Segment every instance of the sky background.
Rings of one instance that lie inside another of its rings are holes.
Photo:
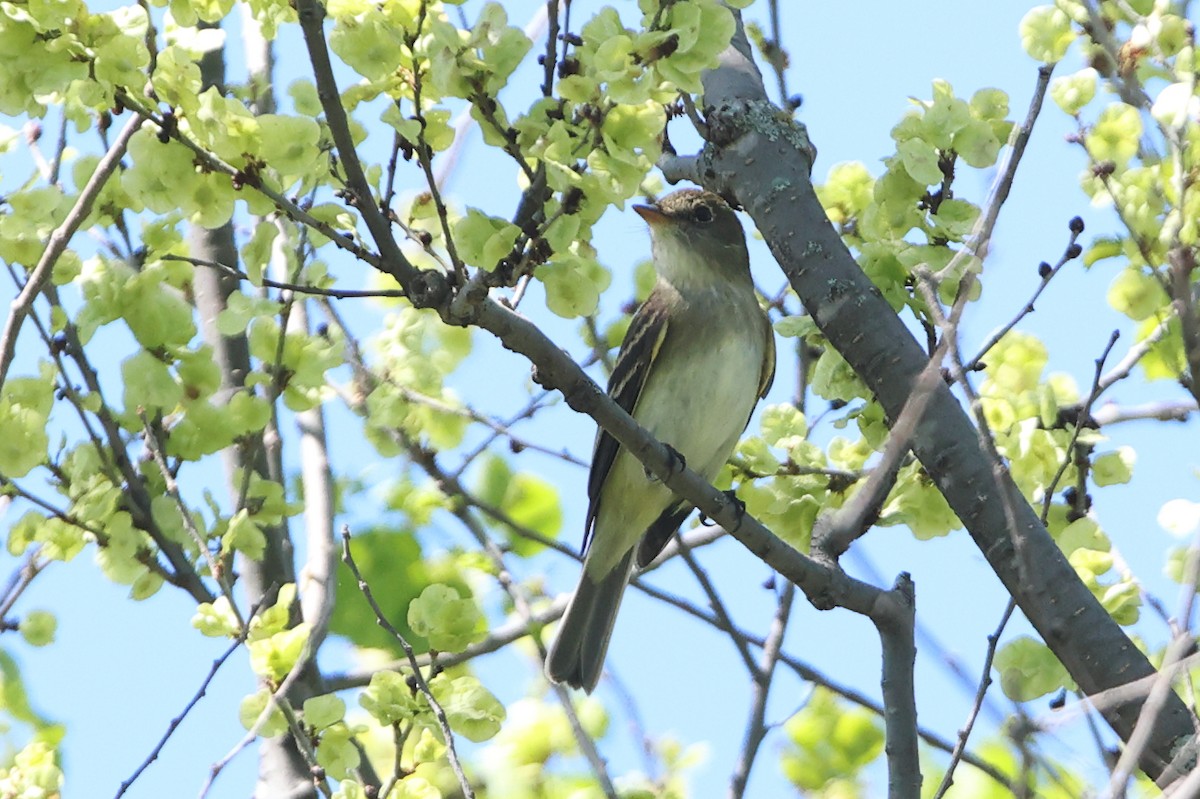
[[[201,637],[188,623],[195,605],[180,592],[164,589],[150,601],[136,604],[99,574],[88,551],[70,564],[56,564],[34,582],[15,610],[52,609],[60,619],[56,644],[39,650],[7,636],[4,648],[18,660],[37,710],[67,725],[65,796],[113,796],[190,699],[226,642]],[[894,151],[888,132],[909,107],[909,97],[928,98],[934,78],[949,80],[960,97],[989,86],[1009,92],[1013,119],[1023,119],[1039,66],[1023,53],[1016,29],[1029,4],[1009,3],[783,3],[784,43],[791,55],[790,90],[805,98],[799,114],[819,152],[813,175],[820,180],[835,163],[858,159],[879,175],[881,158]],[[653,734],[670,731],[683,743],[707,742],[708,756],[691,774],[692,794],[704,798],[724,795],[743,734],[750,684],[728,639],[633,591],[623,606],[607,664],[636,701],[642,725]],[[844,566],[858,577],[876,568],[888,585],[901,570],[915,578],[919,619],[941,645],[920,641],[916,688],[921,724],[952,740],[969,709],[974,686],[962,686],[945,667],[944,657],[954,657],[975,677],[1007,597],[965,532],[923,543],[896,527],[876,529],[854,547]],[[1021,308],[1038,284],[1037,263],[1056,261],[1067,241],[1067,221],[1078,214],[1088,223],[1082,242],[1119,228],[1111,211],[1091,208],[1078,186],[1083,152],[1063,139],[1074,125],[1048,100],[997,228],[983,276],[984,298],[969,309],[962,328],[967,352]],[[1135,445],[1139,457],[1132,484],[1097,492],[1095,514],[1140,579],[1174,608],[1179,589],[1162,577],[1163,553],[1171,540],[1153,521],[1167,499],[1196,496],[1195,467],[1194,426],[1141,422],[1107,429],[1112,446]],[[1064,269],[1018,329],[1040,336],[1050,348],[1050,370],[1069,373],[1085,392],[1097,358],[1114,328],[1122,332],[1113,361],[1133,342],[1133,323],[1109,309],[1103,297],[1117,269],[1113,260],[1086,272],[1077,261]],[[126,795],[130,797],[195,796],[210,769],[243,735],[235,709],[254,685],[244,652],[237,652],[157,760]],[[870,622],[844,611],[818,612],[798,598],[785,648],[841,682],[878,696],[879,643]],[[528,402],[528,365],[479,334],[474,352],[454,378],[456,389],[478,408],[504,418]],[[775,609],[766,567],[730,540],[699,553],[739,624],[764,631]],[[512,163],[472,135],[447,187],[454,202],[508,215],[518,192]],[[614,320],[631,293],[632,266],[649,255],[644,224],[629,210],[609,213],[595,231],[599,257],[613,272],[613,285],[602,300],[601,322]],[[527,451],[514,464],[560,485],[564,504],[564,540],[577,542],[584,513],[586,470]],[[560,405],[520,429],[522,436],[552,441],[587,459],[595,426]],[[400,472],[354,437],[335,434],[349,417],[333,409],[333,468],[372,483]],[[524,695],[541,677],[527,656],[506,652],[478,662],[483,681],[506,703]],[[613,709],[613,725],[600,747],[617,774],[640,765],[637,745],[611,683],[597,692]],[[1078,722],[1058,733],[1052,751],[1097,780],[1102,772]],[[748,796],[785,795],[776,757],[783,737],[768,737],[750,782]],[[803,704],[810,688],[784,671],[774,684],[767,720],[778,725]],[[521,306],[582,361],[577,324],[549,316],[535,288]],[[248,796],[257,764],[252,748],[225,769],[210,797]],[[522,578],[542,573],[557,592],[572,589],[579,566],[563,557],[518,565]],[[1143,384],[1135,377],[1111,390],[1106,398],[1128,404],[1183,396],[1171,383]],[[278,89],[308,70],[295,28],[279,41]],[[654,574],[653,583],[705,604],[693,577],[677,563]],[[537,43],[504,99],[511,113],[524,108],[535,79]],[[776,290],[784,281],[764,245],[754,241],[751,256],[760,287]],[[993,173],[963,169],[955,186],[957,195],[981,203]],[[365,336],[379,322],[380,309],[363,302],[341,306]],[[424,540],[431,549],[464,541],[452,521],[439,518]],[[321,652],[322,667],[334,671],[353,665],[347,648],[334,642]],[[337,521],[359,526],[377,522],[377,509],[362,501]],[[33,369],[37,340],[26,330],[14,376]],[[523,26],[535,13],[537,2],[508,2],[510,23]],[[780,359],[780,377],[767,403],[790,399],[789,361]],[[325,252],[337,274],[357,281],[358,267]],[[365,157],[381,161],[385,138],[374,128]],[[602,4],[575,0],[575,29]],[[1153,642],[1162,641],[1163,625],[1147,621],[1138,630]],[[1075,47],[1055,74],[1066,74],[1082,67]],[[13,572],[19,562],[0,553],[0,577]],[[416,169],[402,174],[410,191],[420,186]],[[827,421],[813,433],[822,442],[834,435]],[[637,12],[633,2],[616,2],[628,20]],[[1016,617],[1005,638],[1029,631]],[[748,11],[749,19],[765,19],[762,1]],[[1008,706],[996,687],[990,702],[1002,710]],[[876,771],[872,794],[883,794],[882,772]],[[463,10],[473,20],[481,4],[468,1]],[[1034,715],[1049,714],[1045,701],[1029,706]],[[975,741],[995,730],[988,716]],[[21,516],[10,509],[0,530]],[[19,171],[4,161],[5,181]],[[0,301],[9,302],[13,289],[3,286]]]

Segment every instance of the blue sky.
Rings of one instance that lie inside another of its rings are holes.
[[[38,578],[15,610],[53,609],[59,616],[58,641],[43,650],[6,638],[40,711],[68,725],[64,753],[68,796],[113,795],[192,695],[225,643],[203,638],[190,627],[192,601],[166,588],[150,602],[134,604],[97,572],[87,552],[71,564],[57,565]],[[927,98],[934,78],[951,81],[960,97],[989,86],[1009,92],[1013,118],[1023,118],[1038,68],[1021,50],[1016,26],[1029,6],[1019,2],[888,4],[783,4],[785,44],[791,56],[790,88],[805,98],[799,113],[820,153],[813,173],[819,179],[837,162],[860,159],[877,175],[881,158],[893,152],[889,132],[914,97]],[[723,796],[744,728],[749,682],[728,639],[635,592],[625,601],[608,664],[630,691],[649,732],[671,731],[683,742],[708,741],[709,757],[692,775],[693,796]],[[1078,186],[1083,153],[1063,139],[1074,124],[1048,102],[999,223],[983,276],[984,298],[969,309],[963,329],[969,351],[1022,306],[1037,285],[1037,263],[1055,260],[1067,241],[1067,221],[1078,213],[1089,224],[1083,240],[1118,228],[1112,212],[1092,209]],[[914,574],[921,622],[974,676],[1007,597],[965,533],[918,543],[903,528],[883,528],[857,543],[846,569],[864,575],[859,557],[869,559],[888,583],[902,570]],[[1153,522],[1166,499],[1196,496],[1194,449],[1179,450],[1180,427],[1142,422],[1111,428],[1112,445],[1133,444],[1140,455],[1132,484],[1098,493],[1095,514],[1138,576],[1172,607],[1178,590],[1160,576],[1168,538]],[[1101,264],[1090,272],[1068,265],[1019,328],[1044,338],[1050,350],[1050,369],[1071,374],[1083,389],[1112,329],[1123,332],[1116,354],[1132,343],[1133,324],[1103,303],[1115,268]],[[244,652],[224,667],[204,699],[127,797],[195,795],[209,770],[242,736],[235,708],[253,685]],[[838,680],[878,696],[878,643],[870,623],[845,611],[819,613],[798,600],[785,648]],[[503,417],[528,402],[528,365],[479,335],[474,354],[460,370],[455,388],[482,409]],[[773,597],[760,587],[769,571],[728,540],[699,554],[741,625],[764,630],[773,612]],[[515,168],[473,136],[447,188],[454,201],[504,213],[516,198]],[[602,320],[614,319],[630,292],[631,266],[649,254],[644,225],[634,214],[613,212],[599,225],[594,242],[615,280],[602,301]],[[951,740],[967,713],[972,693],[949,676],[940,654],[926,642],[918,653],[918,703],[922,723]],[[515,462],[563,487],[566,541],[576,541],[582,522],[586,471],[528,452]],[[594,426],[560,405],[521,430],[526,437],[545,437],[587,459]],[[523,694],[538,676],[528,659],[507,653],[480,661],[482,679],[506,702]],[[598,694],[613,706],[613,725],[601,748],[619,773],[642,762],[612,688],[603,684]],[[773,734],[765,744],[747,795],[780,795],[784,784],[775,761],[781,739]],[[809,687],[783,674],[773,690],[767,719],[778,724],[804,703]],[[242,797],[251,790],[256,763],[250,750],[229,766],[210,796]],[[1055,752],[1097,778],[1098,765],[1078,723],[1065,731]],[[522,307],[582,359],[574,324],[551,318],[533,290]],[[553,591],[571,590],[578,566],[564,558],[519,566],[523,578],[543,571]],[[1110,398],[1129,403],[1182,396],[1171,383],[1142,385],[1136,377],[1110,391]],[[656,584],[704,604],[694,578],[676,563],[653,576]],[[284,88],[305,66],[294,31],[281,43],[277,85]],[[351,473],[372,455],[361,441],[335,440],[334,467]],[[776,289],[783,280],[765,247],[755,243],[752,258],[760,286]],[[992,174],[966,171],[955,186],[959,196],[981,202]],[[539,4],[509,2],[510,22],[522,26]],[[379,311],[363,302],[350,308],[367,334]],[[781,359],[781,376],[768,402],[786,402],[792,388]],[[346,649],[335,644],[321,658],[333,669],[348,665]],[[16,374],[32,365],[34,336],[26,335]],[[459,538],[452,522],[441,519],[428,539]],[[358,506],[344,520],[353,525],[374,521],[372,509]],[[576,1],[572,13],[577,26],[601,4]],[[398,473],[396,465],[382,462],[365,471],[370,480]],[[1151,641],[1162,640],[1162,627],[1147,622],[1138,629]],[[380,135],[367,139],[368,157],[382,161]],[[1083,67],[1073,49],[1058,74]],[[504,96],[510,111],[521,108],[521,89]],[[17,568],[16,560],[0,554],[0,576]],[[354,265],[332,259],[339,274],[354,275]],[[748,12],[751,18],[766,17],[761,1]],[[532,55],[517,82],[533,75]],[[1016,618],[1008,636],[1028,629]],[[347,424],[345,413],[334,411],[333,424]],[[828,424],[815,432],[820,440],[831,436]],[[418,187],[415,169],[405,188]],[[464,5],[470,19],[479,3]]]

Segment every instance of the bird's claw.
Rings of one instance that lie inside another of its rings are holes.
[[[671,463],[671,474],[681,473],[686,467],[686,460],[682,454],[669,444],[664,444],[668,452]],[[659,479],[648,468],[644,468],[645,477],[653,483],[659,482]]]
[[[735,489],[730,489],[722,492],[733,506],[738,517],[738,524],[733,528],[736,529],[745,513],[746,509],[745,502],[738,497]],[[700,523],[704,526],[714,526],[717,524],[701,511],[700,514]]]

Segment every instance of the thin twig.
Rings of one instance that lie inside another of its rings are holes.
[[[788,581],[780,593],[774,618],[763,647],[757,671],[752,673],[753,691],[750,711],[743,739],[742,749],[735,767],[728,794],[731,799],[740,799],[744,796],[753,763],[767,732],[767,726],[765,722],[766,705],[776,666],[780,660],[782,641],[786,631],[795,594],[795,586]]]
[[[981,676],[973,703],[965,724],[958,734],[958,738],[941,783],[934,795],[934,799],[942,799],[953,783],[953,776],[958,764],[961,760],[973,728],[985,701],[988,690],[992,683],[991,668],[1000,639],[1016,607],[1015,601],[1011,597],[995,631],[989,636]]]
[[[376,601],[368,584],[362,576],[352,556],[350,544],[351,537],[349,527],[343,527],[342,532],[343,549],[342,560],[350,568],[359,588],[375,614],[376,622],[398,642],[405,654],[418,690],[425,697],[442,733],[447,750],[447,758],[466,799],[474,799],[475,793],[464,771],[456,750],[453,733],[444,710],[435,697],[426,679],[412,647],[397,629],[390,622]]]
[[[738,628],[734,624],[725,605],[711,580],[692,552],[684,545],[677,529],[672,538],[679,543],[679,553],[699,583],[717,619],[721,622],[720,627],[729,634],[752,679],[756,682],[760,679],[760,670],[750,651],[748,641],[738,634]]]
[[[133,114],[120,132],[116,140],[99,162],[64,220],[50,235],[42,254],[18,296],[12,303],[0,337],[0,387],[4,384],[15,353],[16,342],[21,326],[28,315],[35,299],[50,280],[54,267],[72,237],[89,214],[96,198],[118,167],[130,140],[145,120],[141,115]]]
[[[346,299],[355,298],[401,298],[407,295],[401,290],[364,290],[330,289],[290,282],[280,281],[262,277],[258,282],[263,286],[290,291],[300,294]],[[250,276],[233,266],[217,262],[165,253],[158,256],[159,260],[184,262],[196,266],[213,268],[243,280],[250,281]]]
[[[248,625],[243,625],[238,636],[217,659],[213,661],[205,678],[192,698],[179,714],[171,719],[166,730],[150,753],[130,777],[122,782],[113,799],[120,799],[140,776],[158,757],[168,741],[186,717],[205,695],[209,686],[223,664],[244,642],[249,630]]]

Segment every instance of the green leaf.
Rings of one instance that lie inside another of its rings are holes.
[[[1136,454],[1132,447],[1124,446],[1113,452],[1109,452],[1099,456],[1093,461],[1091,473],[1092,478],[1096,485],[1101,487],[1109,485],[1128,483],[1132,476],[1132,467],[1136,460]]]
[[[344,717],[346,708],[344,700],[332,694],[308,698],[303,704],[303,714],[305,722],[314,728],[319,730],[329,727],[338,722]]]
[[[263,688],[254,694],[249,695],[242,700],[239,707],[239,719],[245,730],[250,730],[264,710],[271,706],[264,724],[259,728],[259,735],[265,738],[272,738],[281,735],[287,731],[288,727],[286,719],[281,711],[271,701],[271,693],[268,688]]]
[[[463,598],[455,588],[439,583],[425,588],[420,595],[409,604],[407,620],[414,633],[426,639],[433,650],[451,653],[461,652],[468,646],[486,636],[486,623],[474,600],[469,597]]]
[[[1029,56],[1041,62],[1054,63],[1060,61],[1075,38],[1069,17],[1061,10],[1053,6],[1041,6],[1031,9],[1021,20],[1019,28],[1022,45]]]
[[[823,795],[832,782],[847,783],[846,795],[859,795],[858,788],[848,787],[858,785],[860,772],[876,760],[883,750],[884,740],[883,730],[877,718],[864,708],[852,708],[837,699],[825,688],[816,688],[804,708],[787,720],[783,728],[788,740],[781,763],[784,774],[801,791],[813,791]]]
[[[57,625],[57,620],[53,613],[42,610],[35,610],[26,613],[21,619],[18,626],[20,634],[29,645],[36,647],[44,647],[54,642]]]
[[[192,619],[192,625],[204,635],[210,637],[232,637],[238,633],[240,626],[231,608],[228,598],[220,595],[213,603],[201,603]]]
[[[1084,140],[1090,156],[1097,162],[1111,162],[1122,169],[1137,152],[1143,130],[1143,125],[1138,110],[1127,104],[1117,102],[1111,104],[1102,111]]]
[[[1057,78],[1052,81],[1049,88],[1050,96],[1059,107],[1067,114],[1075,116],[1094,98],[1099,75],[1096,69],[1089,67],[1072,74]]]
[[[295,665],[302,653],[310,632],[310,624],[301,622],[293,628],[262,639],[247,642],[251,667],[256,674],[277,683],[283,680]]]
[[[452,731],[474,742],[480,742],[490,739],[499,732],[506,715],[504,707],[475,677],[469,675],[451,678],[444,673],[434,679],[430,686],[436,699],[446,713]],[[436,736],[440,732],[439,728],[431,727]]]
[[[1091,267],[1098,261],[1110,258],[1119,257],[1124,251],[1123,243],[1120,239],[1108,237],[1098,237],[1084,253],[1082,257],[1082,261],[1085,267]]]
[[[404,676],[397,672],[384,670],[373,674],[369,685],[359,697],[359,703],[380,725],[389,726],[394,723],[413,719],[420,710],[419,702]]]
[[[127,413],[133,413],[140,408],[150,412],[161,411],[169,412],[182,400],[183,394],[181,386],[177,383],[166,364],[146,350],[141,350],[122,362],[121,371],[124,388],[124,404]]]
[[[1135,267],[1127,267],[1114,278],[1107,292],[1107,299],[1110,306],[1136,321],[1146,320],[1156,316],[1169,303],[1169,298],[1159,279]]]
[[[350,544],[355,562],[387,619],[418,653],[427,651],[424,640],[413,631],[407,621],[408,606],[429,584],[440,583],[454,587],[464,597],[471,593],[455,561],[447,557],[427,557],[411,532],[378,529],[355,533]],[[330,621],[331,631],[348,639],[356,646],[383,650],[398,658],[403,652],[395,638],[379,626],[353,575],[345,564],[339,564],[335,605]]]
[[[502,457],[488,454],[476,480],[475,494],[484,502],[500,509],[518,525],[532,530],[548,538],[557,538],[562,529],[563,513],[557,490],[548,482],[533,474],[523,472],[514,474]],[[515,553],[523,557],[530,557],[544,548],[542,544],[516,533],[507,525],[503,525],[508,534],[508,543]]]
[[[919,138],[913,138],[900,142],[897,146],[897,152],[906,171],[917,183],[928,185],[936,185],[941,183],[944,177],[939,165],[939,156],[934,146]]]
[[[1006,696],[1014,701],[1024,702],[1033,700],[1054,692],[1070,684],[1070,678],[1063,666],[1044,644],[1028,636],[1020,636],[998,649],[994,662],[994,668],[999,672],[1001,686]]]
[[[358,768],[362,759],[356,743],[355,732],[344,724],[337,724],[322,731],[317,747],[317,763],[333,778],[342,781],[346,780],[352,771]]]
[[[493,271],[500,260],[509,254],[521,232],[519,228],[506,220],[489,216],[471,207],[465,217],[461,218],[452,227],[454,242],[460,257],[468,264],[479,267],[489,272]]]

